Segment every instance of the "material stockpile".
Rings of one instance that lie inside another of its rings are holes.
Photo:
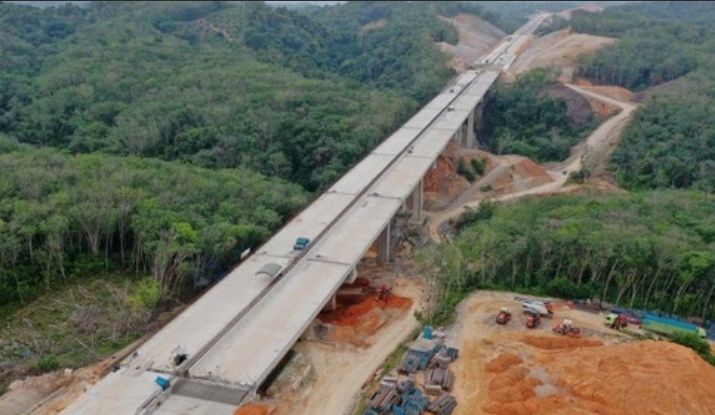
[[[378,390],[370,397],[369,408],[363,415],[420,415],[427,411],[437,415],[450,415],[456,406],[456,399],[449,394],[454,384],[455,375],[448,366],[458,355],[458,349],[444,346],[441,340],[431,339],[431,331],[425,330],[425,334],[410,344],[397,368],[398,377],[386,377],[381,381]],[[422,372],[422,390],[417,387],[417,372]],[[404,380],[399,380],[399,375],[408,377]],[[432,401],[427,395],[432,395],[436,397]]]
[[[408,310],[412,305],[412,299],[391,295],[386,301],[378,299],[376,295],[366,295],[361,301],[341,307],[336,310],[323,313],[317,317],[321,323],[328,325],[324,336],[329,340],[352,344],[359,347],[369,344],[368,339],[381,327],[388,322],[392,313],[396,310]]]

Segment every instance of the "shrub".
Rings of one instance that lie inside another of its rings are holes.
[[[695,351],[699,356],[712,365],[715,366],[715,355],[713,355],[710,345],[706,340],[701,338],[697,333],[692,332],[677,332],[670,337],[671,341],[689,348]]]
[[[472,159],[470,163],[474,171],[477,175],[483,175],[485,170],[486,163],[486,159],[482,159],[478,160],[476,159]]]
[[[56,370],[60,368],[60,363],[58,359],[53,355],[49,354],[41,357],[37,362],[35,366],[40,371],[44,373],[51,372]]]
[[[153,310],[160,299],[161,293],[160,287],[156,278],[149,276],[151,277],[146,277],[139,282],[133,294],[129,299],[129,303],[134,307],[138,309],[142,309]]]

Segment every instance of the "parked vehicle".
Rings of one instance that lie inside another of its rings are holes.
[[[628,324],[635,326],[642,326],[642,319],[637,316],[636,314],[631,311],[614,307],[609,312],[618,315],[623,315]]]
[[[310,238],[300,237],[298,238],[297,238],[293,247],[294,250],[299,251],[303,250],[310,242]]]
[[[625,314],[609,313],[606,317],[604,321],[604,326],[617,330],[627,327],[628,323],[627,317]]]

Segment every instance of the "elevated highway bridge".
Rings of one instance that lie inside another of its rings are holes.
[[[111,373],[64,410],[61,415],[112,415],[175,414],[192,408],[192,414],[230,415],[238,404],[258,389],[344,282],[354,281],[356,265],[377,240],[379,260],[389,263],[393,220],[398,213],[408,213],[416,220],[422,219],[423,179],[450,142],[455,140],[467,146],[475,146],[475,110],[502,71],[510,66],[519,50],[546,16],[537,16],[473,65],[474,69],[461,74],[430,102],[237,267],[161,330],[149,339]],[[311,242],[302,250],[293,250],[293,244],[299,236],[309,238]],[[158,376],[170,380],[172,385],[164,390],[154,382]],[[177,355],[186,356],[184,361],[174,359]]]

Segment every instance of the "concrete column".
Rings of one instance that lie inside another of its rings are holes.
[[[466,124],[466,120],[465,123],[462,124],[460,130],[460,142],[463,146],[467,146],[467,137]]]
[[[380,234],[378,238],[378,263],[387,263],[391,262],[391,225],[389,222]]]
[[[349,275],[347,276],[345,281],[344,282],[344,283],[349,284],[355,283],[354,282],[358,276],[358,272],[357,272],[356,268],[353,268]]]
[[[466,147],[470,148],[474,147],[476,143],[475,140],[475,115],[473,110],[467,118],[467,128]]]
[[[412,214],[411,221],[416,222],[421,222],[423,217],[423,207],[424,189],[423,180],[420,180],[412,194]]]

